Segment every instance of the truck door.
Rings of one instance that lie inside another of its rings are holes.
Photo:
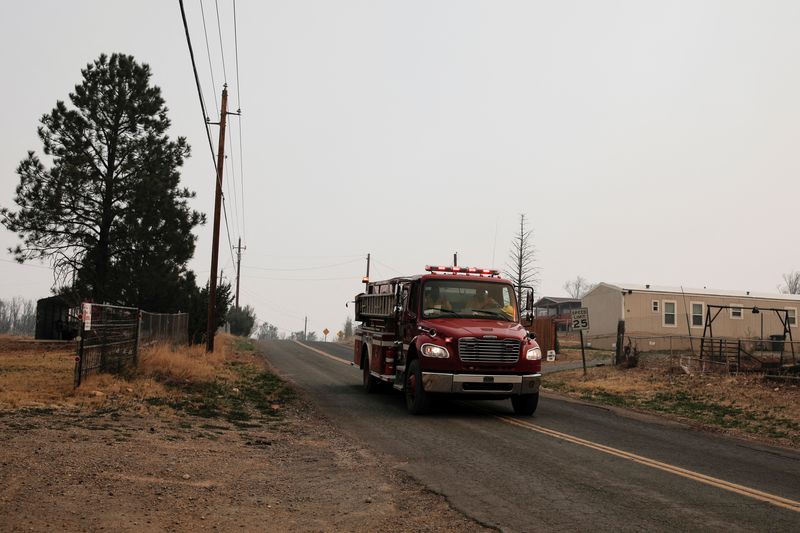
[[[419,297],[419,282],[404,283],[401,294],[402,302],[402,308],[399,327],[399,338],[403,344],[396,366],[396,378],[395,383],[400,384],[404,383],[407,346],[411,343],[416,334]]]

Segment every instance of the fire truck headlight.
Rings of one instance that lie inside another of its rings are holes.
[[[536,347],[529,348],[526,354],[526,359],[529,360],[540,360],[542,359],[542,355],[541,350],[537,345]]]
[[[437,358],[449,358],[449,353],[447,349],[443,347],[437,345],[431,344],[423,344],[421,350],[423,356]]]

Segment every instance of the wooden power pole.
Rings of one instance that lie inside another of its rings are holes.
[[[241,244],[241,236],[238,240],[237,253],[237,264],[236,283],[235,306],[238,310],[239,306],[239,294],[240,280],[241,258],[241,254],[242,250],[246,250],[246,245],[244,248]]]
[[[213,235],[211,265],[211,269],[209,277],[207,336],[206,352],[214,352],[214,337],[216,329],[216,300],[217,278],[219,244],[220,222],[220,216],[224,162],[225,135],[227,108],[227,83],[223,89],[222,94],[219,128],[219,144],[217,158],[217,168],[215,202],[213,226]]]

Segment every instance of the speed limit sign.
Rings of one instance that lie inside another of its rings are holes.
[[[588,308],[583,307],[581,308],[573,309],[571,312],[571,326],[572,330],[584,330],[589,329],[589,317]]]

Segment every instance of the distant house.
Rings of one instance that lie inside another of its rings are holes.
[[[624,319],[626,336],[652,337],[638,344],[640,349],[664,349],[667,344],[666,337],[691,336],[702,337],[708,306],[727,306],[723,309],[711,308],[713,320],[713,333],[714,337],[739,338],[764,338],[785,333],[781,317],[788,316],[789,328],[793,338],[797,341],[797,313],[800,306],[800,295],[774,294],[758,294],[747,291],[729,291],[630,284],[600,283],[582,298],[582,305],[588,308],[590,327],[587,333],[594,347],[610,350],[615,343],[618,322]],[[765,310],[778,309],[779,313]]]
[[[553,317],[559,330],[564,331],[568,330],[570,322],[569,320],[570,310],[581,307],[581,299],[562,297],[543,297],[536,301],[533,305],[536,317]]]

